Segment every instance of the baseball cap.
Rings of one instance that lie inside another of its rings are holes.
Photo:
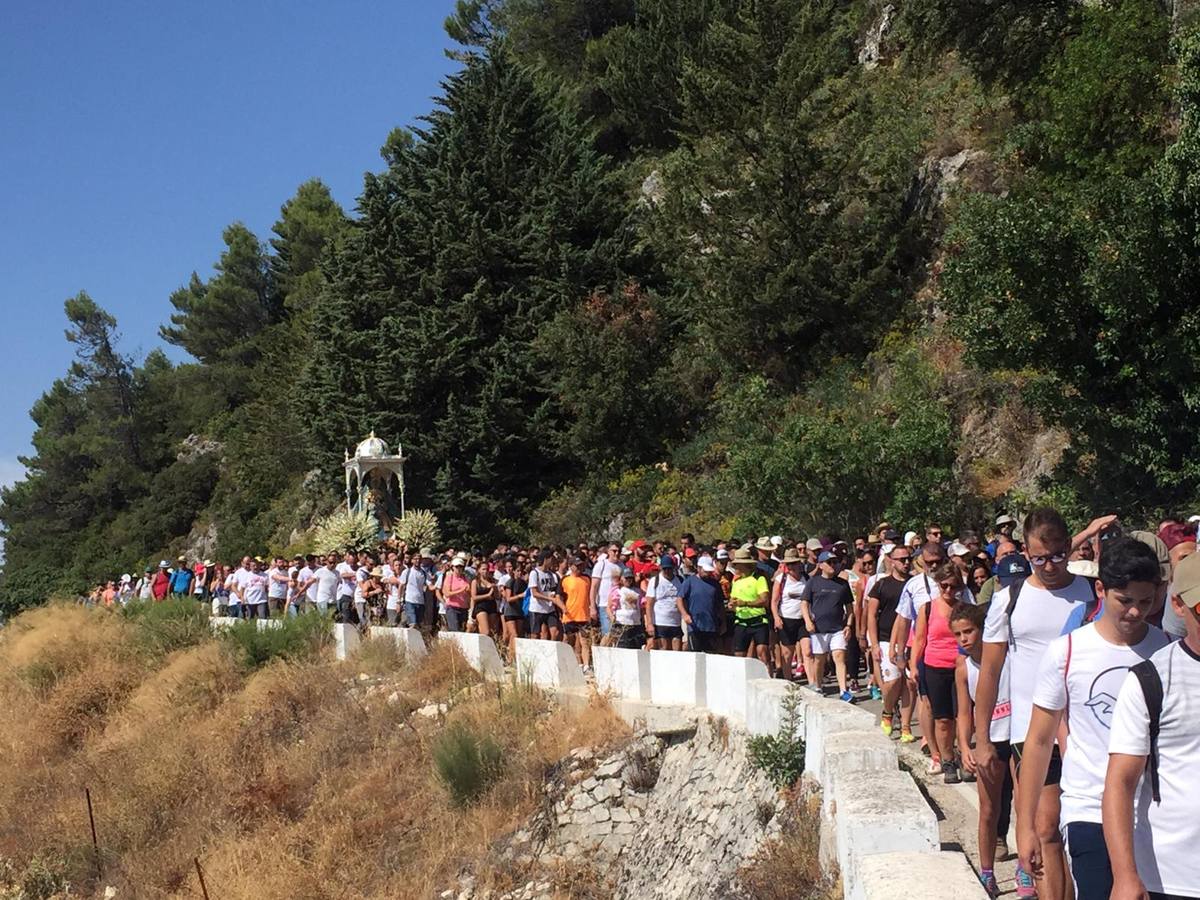
[[[731,557],[727,549],[722,548],[716,551],[716,559],[723,560],[727,560]]]
[[[1028,578],[1032,573],[1032,567],[1027,559],[1019,553],[1012,553],[1003,557],[997,565],[996,576],[1001,587],[1009,587],[1017,578]]]
[[[818,563],[823,563],[834,559],[836,555],[829,551],[822,551],[817,558]]]
[[[817,538],[813,537],[808,539],[805,545],[807,550],[817,552],[823,550],[823,543]]]
[[[894,529],[889,528],[883,532],[882,536],[885,541],[891,542],[895,542],[899,540],[899,533]]]
[[[777,548],[783,544],[783,540],[782,536],[777,535],[770,537],[770,542],[773,546],[773,547]]]
[[[1015,519],[1011,516],[1003,513],[1002,515],[998,516],[995,522],[996,527],[1000,527],[1004,525],[1012,524],[1013,525],[1017,524]]]
[[[917,537],[917,532],[911,530],[905,533],[903,543],[907,545],[911,544],[913,540]]]
[[[960,556],[969,555],[971,551],[965,545],[958,541],[953,541],[948,550],[948,556]]]
[[[676,565],[674,560],[670,555],[664,554],[659,561],[659,569],[675,569]]]
[[[1196,526],[1192,524],[1185,525],[1175,522],[1165,524],[1158,532],[1157,536],[1165,545],[1168,550],[1172,549],[1179,544],[1196,541]]]
[[[711,560],[702,558],[698,563],[698,567],[701,572],[711,573],[715,571],[715,567]]]
[[[1173,584],[1171,590],[1172,594],[1179,595],[1187,606],[1194,608],[1200,604],[1200,554],[1192,554],[1181,561],[1175,570]]]
[[[621,578],[630,577],[635,577],[635,574],[632,568],[628,567],[623,567],[621,571]]]
[[[1171,567],[1168,542],[1148,531],[1131,531],[1128,536],[1148,546],[1155,552],[1160,568],[1160,577],[1164,583],[1171,579]],[[1194,540],[1194,536],[1186,539],[1187,540]]]
[[[169,562],[165,559],[160,561],[159,568],[164,568],[164,569],[169,567]]]

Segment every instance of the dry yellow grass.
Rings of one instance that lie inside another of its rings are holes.
[[[21,866],[40,856],[70,878],[73,896],[97,896],[113,884],[123,898],[199,897],[192,858],[200,858],[211,896],[223,898],[426,898],[455,885],[460,872],[472,871],[482,884],[506,886],[527,876],[498,865],[489,848],[537,808],[546,770],[573,746],[615,743],[628,732],[602,700],[573,713],[553,708],[541,694],[516,685],[484,685],[452,646],[436,646],[425,664],[410,669],[386,651],[341,664],[328,659],[272,664],[247,676],[221,643],[211,640],[160,659],[139,654],[131,625],[106,613],[63,607],[23,615],[0,639],[0,745],[8,763],[0,773],[0,854]],[[435,775],[429,752],[442,727],[456,721],[493,738],[503,751],[503,770],[475,806],[456,808]],[[90,845],[84,787],[92,790],[102,857],[99,877]],[[388,680],[385,688],[368,696],[356,685],[356,674],[367,669]],[[414,703],[446,702],[446,717],[411,716]]]

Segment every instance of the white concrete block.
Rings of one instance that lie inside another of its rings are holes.
[[[647,652],[650,658],[651,698],[654,704],[692,706],[706,706],[706,654],[686,652],[652,650]]]
[[[939,850],[940,845],[936,815],[922,795],[910,775],[898,770],[882,772],[862,772],[855,779],[842,778],[835,788],[833,809],[837,858],[846,897],[862,896],[857,881],[861,860],[876,854],[898,852],[931,853]],[[908,885],[921,884],[905,876]]]
[[[421,633],[418,629],[402,627],[370,626],[369,635],[372,639],[392,640],[401,652],[407,662],[414,663],[424,658],[429,654]]]
[[[439,640],[454,643],[472,668],[481,673],[485,678],[498,680],[504,677],[503,663],[492,638],[473,633],[440,631],[438,635]]]
[[[592,658],[598,690],[615,698],[643,701],[650,701],[651,695],[650,660],[649,651],[599,646],[593,646]]]
[[[854,780],[861,778],[863,773],[895,771],[899,768],[895,745],[879,731],[869,732],[851,731],[834,734],[826,737],[824,743],[822,767],[822,811],[830,815],[837,783],[844,779]]]
[[[360,633],[356,625],[345,623],[336,623],[332,625],[334,638],[336,660],[343,661],[347,659],[359,648],[361,640]]]
[[[215,631],[225,630],[234,626],[241,620],[236,617],[210,617],[210,626]]]
[[[917,893],[924,900],[984,900],[987,896],[963,852],[948,852],[930,853],[897,852],[876,854],[862,857],[857,861],[858,869],[851,881],[854,886],[854,893],[847,889],[844,895],[847,900],[911,900]],[[914,890],[914,886],[919,886],[919,892]]]
[[[279,628],[283,626],[283,619],[256,619],[256,626],[259,631],[263,631],[269,629]]]
[[[803,688],[801,695],[806,708],[805,719],[805,773],[819,781],[823,780],[824,743],[827,736],[848,731],[867,733],[877,729],[873,714],[840,700],[819,697],[813,692]]]
[[[751,680],[767,679],[770,672],[760,660],[736,656],[705,654],[705,695],[706,705],[713,714],[731,719],[738,724],[745,724],[747,720],[748,696],[748,685]]]
[[[807,707],[803,703],[802,689],[798,686],[782,680],[766,678],[757,678],[747,681],[746,716],[746,729],[752,735],[777,735],[783,720],[783,702],[790,692],[795,691],[800,700],[797,710],[797,721],[798,737],[804,740],[805,734],[804,725]]]
[[[537,687],[550,690],[584,688],[586,684],[581,667],[571,646],[563,642],[518,638],[516,642],[516,668],[518,677],[522,682],[527,681]]]

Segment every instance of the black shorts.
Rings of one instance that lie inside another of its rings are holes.
[[[1048,786],[1060,784],[1062,775],[1062,760],[1059,748],[1056,743],[1052,748],[1051,755],[1047,769],[1044,785]],[[1024,746],[1024,742],[1011,744],[1012,757],[1016,763],[1017,774],[1019,778]]]
[[[639,649],[644,646],[646,639],[644,626],[640,624],[625,625],[618,623],[613,623],[610,634],[614,636],[616,647],[624,649]]]
[[[563,629],[565,633],[569,635],[582,633],[586,634],[590,633],[591,627],[589,622],[583,622],[572,621],[563,623]]]
[[[694,652],[707,653],[714,653],[719,652],[721,636],[715,632],[704,632],[689,630],[689,649]]]
[[[808,637],[808,633],[803,619],[796,619],[782,618],[783,628],[777,631],[779,642],[785,646],[793,646],[801,639]]]
[[[743,653],[747,651],[753,643],[759,646],[767,646],[769,641],[769,626],[764,618],[763,620],[735,623],[734,644],[736,652]]]
[[[654,638],[668,640],[682,639],[683,631],[681,626],[656,625]]]
[[[928,697],[928,689],[926,679],[926,666],[923,659],[917,660],[917,679],[918,695],[921,697]]]
[[[924,676],[931,712],[934,719],[953,719],[955,715],[956,696],[955,677],[955,669],[951,667],[943,667],[924,665]]]
[[[503,609],[503,618],[507,621],[523,620],[527,615],[523,612],[520,604],[515,604],[505,603]]]
[[[531,612],[530,615],[530,634],[534,636],[539,635],[543,626],[546,626],[552,629],[561,629],[561,624],[558,612],[544,613]]]
[[[481,613],[490,614],[494,615],[498,613],[498,608],[495,599],[489,599],[477,601],[474,607],[474,613],[477,615]]]

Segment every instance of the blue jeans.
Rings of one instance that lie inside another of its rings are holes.
[[[404,602],[404,621],[407,626],[412,627],[419,627],[423,618],[424,610],[424,603],[418,603]]]
[[[597,603],[598,616],[599,622],[600,632],[602,636],[606,636],[610,633],[612,625],[609,614],[606,602],[602,601]]]
[[[1108,900],[1113,884],[1112,870],[1101,824],[1086,822],[1070,822],[1065,827],[1066,847],[1070,863],[1070,871],[1076,887],[1076,900]]]

